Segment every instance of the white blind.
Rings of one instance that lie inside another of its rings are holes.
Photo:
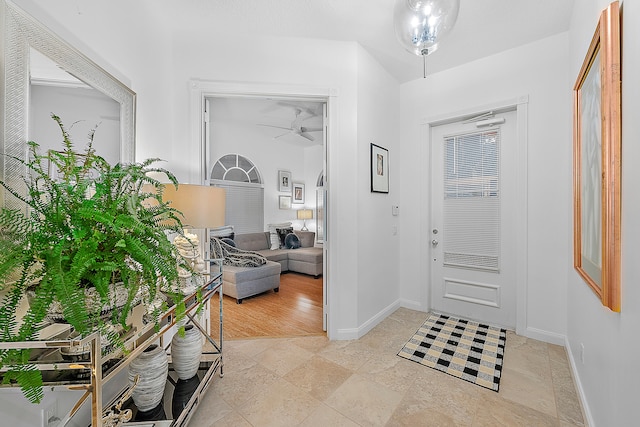
[[[444,207],[444,241],[443,246],[444,262],[446,266],[498,271],[500,267],[500,186],[499,177],[500,133],[498,128],[469,134],[448,137],[444,139],[445,148]]]
[[[230,181],[212,180],[210,185],[226,189],[225,225],[233,225],[235,234],[258,232],[264,232],[264,190],[263,185]]]

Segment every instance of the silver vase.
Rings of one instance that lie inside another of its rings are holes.
[[[173,336],[171,347],[171,356],[173,369],[181,380],[186,380],[191,378],[196,375],[199,367],[203,343],[203,338],[199,330],[192,325],[186,325],[184,337],[182,337],[177,333]]]
[[[138,382],[132,394],[132,398],[139,411],[148,411],[158,406],[164,396],[165,385],[168,373],[168,359],[167,355],[162,347],[154,344],[146,349],[137,357],[130,362],[128,375],[130,386],[134,383],[136,374],[139,376]]]

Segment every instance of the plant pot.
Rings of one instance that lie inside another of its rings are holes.
[[[100,295],[94,287],[85,289],[85,302],[88,310],[91,312],[99,310],[102,316],[109,316],[113,311],[121,308],[126,304],[128,297],[128,288],[121,282],[109,285],[109,294],[111,298],[110,304],[103,305],[100,299]],[[45,319],[54,323],[65,323],[63,308],[64,304],[57,300],[54,300],[49,307]],[[35,294],[31,291],[27,291],[27,297],[30,301]],[[136,305],[141,299],[139,294],[134,299],[132,305]]]
[[[192,325],[186,325],[184,337],[182,337],[177,333],[173,336],[171,347],[171,355],[173,368],[178,376],[182,380],[187,380],[195,376],[199,368],[201,355],[203,344],[203,338],[199,330]]]
[[[139,377],[138,382],[132,393],[132,398],[139,411],[145,412],[157,407],[162,400],[168,373],[168,358],[163,348],[155,344],[150,346],[137,357],[130,362],[128,375],[129,379],[129,384],[133,386],[137,374]]]

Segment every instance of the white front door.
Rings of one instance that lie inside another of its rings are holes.
[[[431,282],[431,302],[433,310],[514,329],[516,322],[516,111],[496,114],[496,119],[505,118],[505,123],[478,127],[475,122],[467,123],[459,122],[431,127],[431,192],[432,222],[430,230],[432,273]]]

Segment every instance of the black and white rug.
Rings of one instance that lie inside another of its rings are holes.
[[[398,356],[402,357],[492,390],[498,392],[501,375],[506,339],[506,330],[480,323],[439,314],[431,314],[425,322],[399,352]]]

